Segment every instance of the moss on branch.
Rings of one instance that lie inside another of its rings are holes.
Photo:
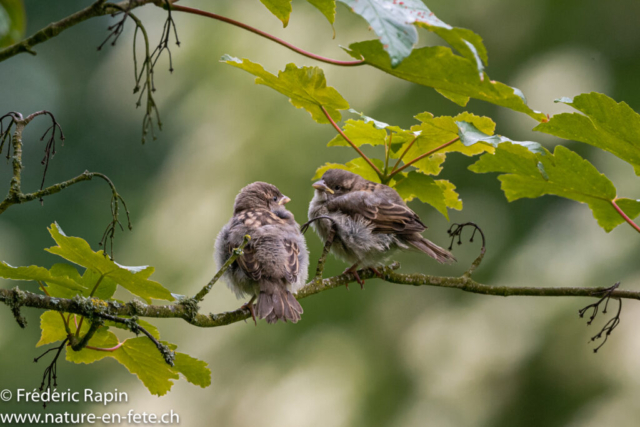
[[[135,316],[153,318],[180,318],[195,326],[202,327],[216,327],[231,324],[249,318],[250,314],[249,309],[243,309],[215,314],[190,313],[187,307],[179,303],[166,305],[148,305],[140,302],[136,304],[123,304],[79,297],[72,299],[55,298],[21,290],[15,289],[0,289],[0,300],[9,305],[16,299],[16,295],[20,294],[21,306],[76,314],[94,318],[99,317],[107,319],[111,316]],[[468,277],[445,277],[420,274],[407,274],[394,272],[400,267],[397,262],[380,270],[384,280],[389,283],[416,286],[430,286],[457,289],[467,292],[487,295],[502,296],[574,297],[600,297],[610,289],[602,287],[523,287],[491,286],[479,283]],[[355,281],[352,274],[343,274],[319,281],[313,280],[296,294],[297,299],[305,298],[333,288],[340,287]],[[616,289],[609,293],[612,298],[640,300],[640,291]],[[377,276],[368,269],[357,272],[362,279],[371,279]]]

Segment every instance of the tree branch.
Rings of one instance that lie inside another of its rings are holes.
[[[52,23],[38,31],[29,37],[0,51],[0,62],[21,53],[28,52],[35,56],[36,52],[32,48],[37,45],[45,42],[55,37],[67,29],[72,27],[88,19],[113,13],[117,11],[112,5],[105,3],[107,0],[98,0],[86,8],[75,13],[59,21]],[[153,0],[133,0],[130,2],[126,0],[116,4],[122,7],[128,7],[131,2],[131,9],[136,8],[155,1]]]
[[[55,145],[56,129],[60,134],[60,139],[64,140],[61,128],[50,111],[42,110],[29,115],[25,118],[19,112],[10,112],[0,118],[0,140],[4,142],[4,137],[11,132],[11,127],[15,126],[14,132],[9,144],[10,148],[13,147],[12,166],[13,171],[9,191],[4,200],[0,201],[0,215],[11,206],[28,202],[38,199],[42,202],[44,197],[57,193],[70,186],[83,181],[91,181],[95,176],[105,181],[109,186],[112,192],[111,205],[111,212],[112,218],[103,235],[99,245],[106,247],[108,242],[111,242],[110,255],[113,260],[113,240],[117,226],[124,230],[119,219],[120,202],[124,208],[127,218],[128,228],[132,229],[131,222],[128,209],[124,200],[117,191],[112,181],[102,173],[86,171],[80,175],[66,181],[43,188],[35,192],[26,194],[22,192],[21,182],[23,165],[22,156],[22,148],[23,144],[22,135],[25,128],[34,118],[43,115],[51,116],[52,124],[42,137],[41,141],[51,129],[51,134],[45,149],[45,157],[42,162],[45,166],[45,175],[50,157],[55,153]],[[11,117],[11,123],[5,132],[2,124],[2,119]],[[44,185],[44,174],[42,183]]]
[[[15,289],[0,289],[0,301],[11,306],[13,301],[20,301],[20,306],[71,313],[87,316],[101,317],[110,320],[109,316],[135,316],[151,318],[180,318],[195,326],[202,327],[215,327],[227,325],[249,318],[250,314],[248,310],[240,309],[233,311],[207,315],[190,312],[189,307],[181,304],[157,305],[147,305],[139,301],[122,304],[111,301],[107,302],[78,296],[72,299],[54,298],[14,288]],[[610,292],[610,288],[600,287],[524,287],[492,286],[479,283],[469,277],[446,277],[421,274],[406,274],[394,272],[400,267],[398,263],[394,263],[379,270],[386,282],[403,285],[420,286],[429,286],[456,289],[466,292],[486,295],[503,296],[570,297],[582,297],[599,298],[606,293],[612,298],[640,300],[640,291],[617,289]],[[296,295],[296,299],[302,299],[355,281],[353,274],[343,274],[318,281],[312,280]],[[375,273],[368,268],[357,272],[362,279],[376,278]]]

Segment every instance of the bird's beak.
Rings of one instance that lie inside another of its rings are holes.
[[[324,181],[324,180],[320,179],[322,180],[316,181],[313,185],[312,183],[312,187],[318,190],[330,193],[330,194],[334,194],[334,191],[329,188]]]
[[[278,205],[283,205],[291,201],[292,200],[288,197],[284,195],[277,201]]]

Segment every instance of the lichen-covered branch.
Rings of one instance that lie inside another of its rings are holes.
[[[11,206],[37,200],[43,201],[44,197],[57,193],[70,186],[80,182],[89,181],[96,177],[105,181],[109,186],[112,192],[111,205],[111,212],[112,218],[103,235],[99,245],[106,247],[110,242],[110,255],[113,260],[113,240],[117,226],[124,229],[119,219],[121,204],[126,213],[128,229],[132,228],[129,212],[124,200],[117,191],[112,181],[102,173],[86,171],[71,179],[50,186],[31,193],[23,193],[21,185],[23,163],[22,158],[23,132],[27,125],[35,118],[42,115],[49,115],[53,123],[41,138],[42,140],[51,129],[51,134],[45,149],[45,157],[42,162],[45,166],[45,175],[49,160],[55,153],[55,145],[56,131],[59,131],[60,140],[64,140],[61,128],[52,113],[42,110],[25,117],[19,112],[10,112],[0,118],[0,141],[11,132],[11,128],[15,127],[9,142],[9,147],[12,151],[12,175],[8,193],[4,200],[0,200],[0,215]],[[1,121],[6,118],[10,118],[11,122],[5,132]],[[42,183],[44,184],[44,174]]]
[[[318,282],[322,280],[325,264],[336,234],[336,228],[335,223],[333,223],[326,241],[323,247],[323,251],[321,256],[318,261],[315,275],[313,281]]]
[[[68,299],[55,298],[13,288],[15,289],[0,289],[0,300],[11,307],[18,301],[20,306],[71,313],[90,317],[123,316],[134,316],[152,318],[180,318],[198,327],[215,327],[227,325],[249,318],[250,314],[248,310],[240,309],[234,311],[207,315],[199,313],[192,313],[188,307],[179,303],[166,305],[147,305],[137,300],[124,304],[79,297]],[[389,283],[416,286],[431,286],[456,289],[466,292],[488,295],[501,296],[574,297],[584,297],[599,298],[610,289],[603,287],[524,287],[492,286],[479,283],[469,277],[445,277],[420,274],[397,273],[398,262],[379,270],[384,280]],[[356,281],[352,274],[343,274],[318,281],[313,280],[296,294],[297,300]],[[612,298],[640,300],[640,291],[616,289],[607,294]],[[375,273],[369,269],[357,272],[362,279],[376,278]]]
[[[108,15],[118,11],[105,0],[97,0],[89,6],[59,21],[52,23],[38,31],[29,37],[0,51],[0,62],[21,53],[27,52],[35,55],[36,53],[33,49],[33,47],[55,37],[67,29],[79,24],[91,18]],[[129,2],[131,9],[139,7],[149,3],[154,3],[154,0],[134,0],[130,2],[126,0],[116,4],[121,7],[129,7]]]

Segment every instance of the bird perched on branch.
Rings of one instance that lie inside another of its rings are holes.
[[[283,206],[291,200],[282,194],[276,186],[262,182],[255,182],[244,187],[235,199],[233,216],[217,236],[215,247],[215,258],[218,268],[222,266],[231,255],[234,249],[241,245],[246,234],[252,237],[243,252],[225,272],[224,276],[230,289],[240,298],[251,295],[251,300],[243,306],[250,310],[255,322],[256,316],[272,324],[280,320],[296,323],[300,319],[303,309],[293,295],[306,283],[309,262],[306,244],[292,213]],[[257,298],[257,310],[254,311],[253,301]]]
[[[427,228],[413,211],[409,209],[396,191],[391,187],[366,180],[358,175],[344,170],[330,169],[325,172],[321,179],[313,184],[315,194],[310,204],[308,215],[313,227],[322,240],[326,241],[333,223],[337,228],[331,250],[336,256],[354,264],[343,273],[353,273],[360,286],[364,285],[357,272],[358,267],[371,268],[377,276],[381,275],[375,267],[397,250],[419,250],[441,263],[448,263],[456,261],[452,254],[423,237],[420,233]]]

